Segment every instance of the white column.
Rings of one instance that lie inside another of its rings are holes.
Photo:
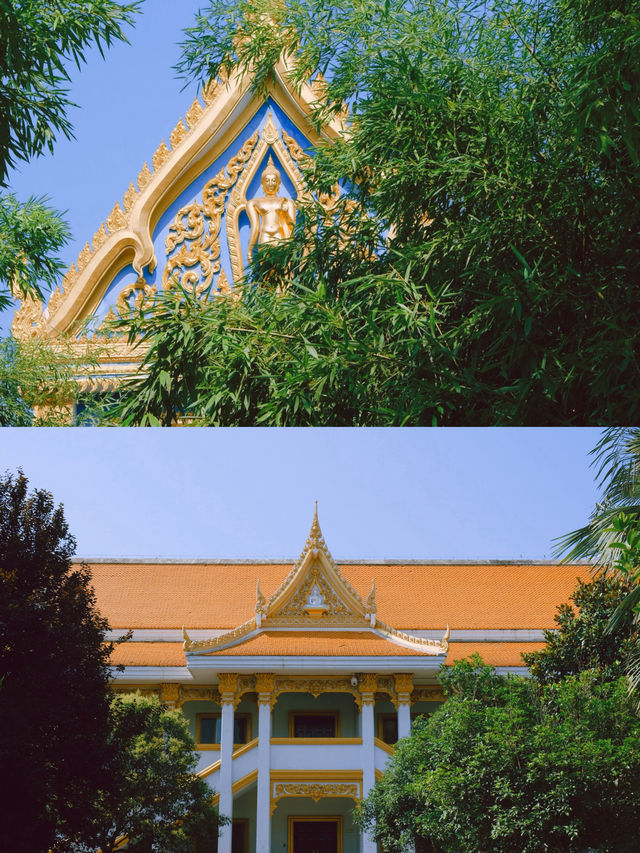
[[[409,736],[411,727],[410,711],[411,695],[413,688],[413,675],[408,673],[396,673],[394,679],[397,701],[397,718],[398,738],[400,739]]]
[[[411,727],[410,706],[410,699],[409,694],[399,694],[398,697],[397,720],[398,736],[399,739],[409,736]]]
[[[234,705],[233,698],[229,698],[228,694],[222,694],[222,701],[221,741],[220,756],[219,791],[219,813],[232,819],[233,806],[232,799],[232,768],[234,737]],[[230,823],[221,828],[218,845],[218,853],[231,853],[232,845],[232,827]]]
[[[271,826],[270,803],[271,794],[270,763],[270,746],[272,723],[271,708],[273,680],[270,676],[257,675],[258,702],[258,768],[257,791],[256,828],[256,853],[271,853]]]
[[[375,749],[374,738],[375,734],[374,719],[374,693],[362,692],[362,709],[361,714],[363,770],[363,797],[366,797],[375,784]],[[361,836],[361,853],[377,853],[377,843],[363,832]]]

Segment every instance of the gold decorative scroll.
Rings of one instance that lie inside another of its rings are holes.
[[[414,704],[418,702],[433,701],[441,702],[445,701],[445,696],[441,687],[437,685],[430,686],[418,686],[414,688],[411,694],[411,703]]]
[[[218,174],[204,186],[202,193],[202,205],[195,201],[181,208],[170,226],[165,245],[167,260],[162,276],[163,288],[167,289],[178,283],[185,289],[194,289],[198,297],[209,291],[217,274],[221,273],[220,227],[228,195],[250,158],[258,140],[257,130],[244,144],[238,152]]]
[[[311,797],[316,803],[322,799],[333,797],[347,797],[358,802],[361,798],[360,785],[356,782],[321,782],[305,783],[295,782],[289,783],[283,782],[274,784],[272,806],[272,815],[279,800],[284,797]]]
[[[362,616],[353,612],[315,567],[308,581],[302,585],[283,607],[277,611],[277,615],[269,617],[269,625],[295,625],[315,622],[303,610],[312,587],[317,584],[328,610],[322,618],[322,623],[343,626],[361,626],[365,624]]]
[[[310,678],[302,676],[294,676],[282,677],[276,676],[274,688],[274,699],[283,693],[294,692],[309,693],[315,697],[325,693],[350,693],[354,698],[359,709],[361,705],[361,695],[357,688],[352,685],[350,677],[333,676]]]
[[[143,276],[139,276],[135,282],[124,287],[120,292],[118,296],[115,309],[118,314],[125,316],[133,310],[137,311],[146,310],[152,308],[157,290],[155,285],[151,286],[145,280]]]
[[[111,684],[111,691],[117,694],[139,693],[144,696],[156,696],[174,707],[181,707],[185,702],[197,700],[210,701],[221,706],[221,697],[219,692],[215,687],[197,686],[187,686],[180,684],[131,685],[130,684]]]

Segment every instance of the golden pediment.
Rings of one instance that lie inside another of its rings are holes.
[[[264,616],[259,620],[261,626],[296,627],[302,625],[330,625],[334,627],[371,626],[371,613],[358,594],[342,575],[326,544],[319,524],[316,507],[310,531],[301,554],[288,576],[264,606]]]
[[[269,636],[291,629],[307,629],[307,632],[338,631],[342,628],[359,630],[391,642],[428,655],[445,654],[448,648],[449,628],[441,642],[415,636],[396,630],[377,619],[375,582],[365,602],[342,575],[327,546],[319,524],[316,506],[310,531],[300,556],[283,582],[268,600],[264,595],[257,580],[254,617],[236,628],[216,637],[194,641],[183,628],[185,653],[205,654],[229,648],[229,653],[233,655],[233,647],[266,632]]]
[[[268,116],[256,131],[246,132],[265,106],[265,97],[252,91],[250,76],[236,71],[209,84],[195,100],[142,169],[97,228],[52,295],[47,306],[26,299],[16,314],[12,328],[15,337],[55,337],[60,334],[77,335],[85,323],[106,307],[105,298],[113,299],[109,309],[115,314],[153,297],[153,288],[167,287],[174,277],[186,285],[194,284],[202,292],[212,285],[213,292],[233,293],[234,283],[242,277],[246,265],[240,235],[240,224],[250,198],[252,182],[266,155],[270,154],[290,183],[288,192],[296,198],[305,193],[301,169],[308,157],[300,143],[287,132],[292,124],[311,147],[333,138],[345,131],[344,119],[338,118],[318,132],[312,120],[313,105],[319,94],[307,83],[297,90],[290,82],[287,63],[279,62],[266,96],[287,127]],[[168,238],[158,244],[158,231],[171,207],[216,163],[226,156],[222,174],[207,180],[196,199],[175,212]],[[226,270],[220,262],[220,241],[227,245],[230,264]],[[132,269],[130,278],[112,293],[119,276],[126,269]],[[126,356],[132,361],[139,361],[142,355],[128,347]]]

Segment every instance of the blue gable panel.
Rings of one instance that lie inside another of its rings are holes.
[[[143,273],[145,283],[160,290],[167,261],[167,238],[177,233],[170,230],[179,212],[190,205],[203,205],[202,190],[238,153],[255,132],[263,130],[270,110],[272,120],[278,131],[283,131],[294,139],[297,144],[307,152],[311,152],[310,142],[272,99],[262,105],[224,152],[165,210],[154,229],[153,242],[157,265],[152,274],[146,267]],[[92,318],[92,325],[96,326],[100,324],[110,308],[115,307],[119,295],[123,287],[136,283],[137,275],[129,264],[114,277]],[[257,169],[246,189],[246,198],[262,195],[260,177],[271,153],[282,178],[279,195],[295,199],[297,190],[275,152],[267,151],[261,158]],[[233,277],[226,225],[224,214],[218,236],[220,248],[220,264],[228,282],[232,285]],[[247,214],[244,210],[239,214],[238,227],[242,256],[246,264],[250,230]],[[201,264],[195,263],[191,266],[183,264],[180,273],[193,273],[201,284],[204,280]],[[174,257],[181,246],[177,245],[168,257]],[[212,278],[215,284],[217,274]]]

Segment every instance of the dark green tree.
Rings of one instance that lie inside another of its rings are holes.
[[[212,0],[186,36],[180,70],[188,79],[204,79],[237,65],[254,75],[257,87],[265,87],[277,59],[286,58],[294,85],[323,72],[327,99],[314,116],[319,124],[349,105],[350,134],[316,151],[307,178],[317,201],[301,210],[293,239],[260,255],[249,277],[254,286],[241,307],[200,306],[192,296],[162,298],[145,335],[151,346],[141,378],[130,386],[122,417],[129,423],[170,422],[179,412],[211,424],[384,425],[477,424],[602,424],[635,422],[640,415],[637,282],[640,264],[637,205],[640,84],[640,29],[634,0],[427,0],[342,0],[328,5],[320,0]],[[344,199],[329,211],[319,201],[338,182]],[[146,321],[134,317],[132,334],[143,331]]]
[[[39,853],[55,848],[61,832],[70,838],[82,830],[91,807],[93,792],[99,782],[109,716],[108,686],[110,645],[104,641],[108,623],[98,614],[87,566],[71,566],[76,544],[68,529],[62,507],[55,505],[51,494],[40,489],[29,493],[27,478],[20,472],[0,478],[0,764],[5,782],[0,804],[3,849]]]
[[[600,574],[589,582],[579,580],[578,585],[571,597],[573,604],[564,603],[559,606],[554,620],[557,626],[552,630],[543,631],[546,645],[543,650],[523,655],[523,661],[530,669],[532,677],[540,684],[552,684],[587,670],[595,670],[605,682],[625,675],[625,662],[637,647],[638,633],[632,614],[628,612],[612,632],[607,630],[612,617],[633,587],[628,579]]]
[[[114,696],[111,706],[109,744],[110,752],[94,796],[95,802],[89,830],[84,834],[82,843],[71,845],[71,849],[93,851],[98,848],[104,853],[113,853],[119,839],[128,838],[128,849],[142,853],[210,853],[215,850],[220,821],[212,800],[213,793],[205,781],[194,774],[197,754],[184,717],[177,711],[170,711],[155,697],[135,695]]]
[[[441,676],[449,699],[427,721],[417,722],[410,737],[399,743],[385,774],[361,806],[360,821],[390,853],[406,851],[417,838],[416,849],[478,853],[489,850],[499,853],[581,853],[586,850],[631,853],[637,848],[640,818],[637,806],[640,793],[640,721],[630,705],[624,678],[606,682],[591,670],[546,686],[522,679],[501,677],[477,659],[461,662]]]

